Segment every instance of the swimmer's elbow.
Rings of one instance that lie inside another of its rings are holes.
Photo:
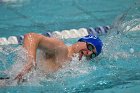
[[[29,38],[38,39],[42,38],[42,35],[35,33],[31,32],[31,33],[26,34],[25,33],[24,38]]]
[[[35,43],[39,43],[43,36],[39,34],[31,32],[31,33],[26,34],[25,33],[24,38],[25,43],[27,41],[31,41],[33,43],[34,42]]]

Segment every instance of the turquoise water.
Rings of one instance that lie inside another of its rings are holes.
[[[29,32],[33,32],[42,33],[55,30],[59,31],[64,29],[68,29],[86,27],[95,27],[101,25],[113,25],[115,29],[112,29],[108,35],[99,37],[104,41],[103,53],[98,57],[89,62],[84,61],[78,62],[75,58],[72,63],[50,76],[46,77],[42,75],[38,75],[40,72],[34,72],[37,74],[30,75],[29,81],[22,83],[24,84],[16,85],[11,81],[7,81],[7,85],[0,88],[0,93],[139,93],[140,89],[140,31],[130,31],[125,29],[129,26],[132,28],[140,24],[140,9],[138,0],[116,0],[118,1],[109,0],[105,1],[101,0],[55,0],[40,0],[42,1],[34,0],[16,0],[13,2],[5,2],[1,0],[0,7],[0,37],[7,37],[13,35],[22,35]],[[0,46],[5,48],[0,52],[0,68],[1,72],[7,71],[11,72],[10,73],[4,72],[12,77],[11,73],[15,73],[18,68],[23,67],[17,63],[25,62],[25,58],[22,54],[24,50],[20,46],[17,45],[13,46]],[[77,40],[75,39],[69,39],[64,41],[66,44],[71,44]],[[14,66],[15,70],[11,66],[16,64],[20,66],[18,67]],[[135,52],[130,52],[132,48]]]
[[[56,1],[48,0],[40,0],[42,1],[34,0],[12,0],[15,1],[21,1],[23,2],[7,3],[1,3],[0,6],[1,6],[0,11],[0,35],[1,37],[6,36],[24,34],[28,32],[39,32],[52,31],[65,29],[78,28],[83,27],[87,27],[91,26],[92,27],[100,25],[108,25],[112,24],[112,23],[116,17],[125,11],[131,6],[133,5],[135,1],[133,0],[121,1],[123,0],[115,1],[109,0],[105,1],[87,0],[89,1],[84,0],[78,1],[80,0],[60,0]]]

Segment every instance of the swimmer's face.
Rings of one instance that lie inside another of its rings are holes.
[[[82,58],[82,56],[84,56],[88,59],[92,59],[92,58],[96,57],[96,50],[95,46],[91,45],[93,44],[87,43],[86,42],[86,47],[87,45],[86,49],[82,49],[80,52],[79,60],[83,59]]]

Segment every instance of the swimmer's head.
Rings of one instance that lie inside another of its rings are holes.
[[[84,37],[83,37],[78,40],[78,42],[86,42],[87,46],[87,49],[91,51],[94,50],[95,47],[96,52],[93,52],[93,55],[92,53],[91,58],[94,58],[92,56],[96,57],[97,56],[101,53],[103,44],[101,40],[96,36],[92,35],[88,35]]]

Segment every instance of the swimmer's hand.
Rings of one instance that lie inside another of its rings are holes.
[[[23,76],[27,73],[32,69],[33,65],[32,63],[25,65],[23,70],[16,76],[14,80],[17,80],[17,84],[18,83],[22,82],[23,78]]]

